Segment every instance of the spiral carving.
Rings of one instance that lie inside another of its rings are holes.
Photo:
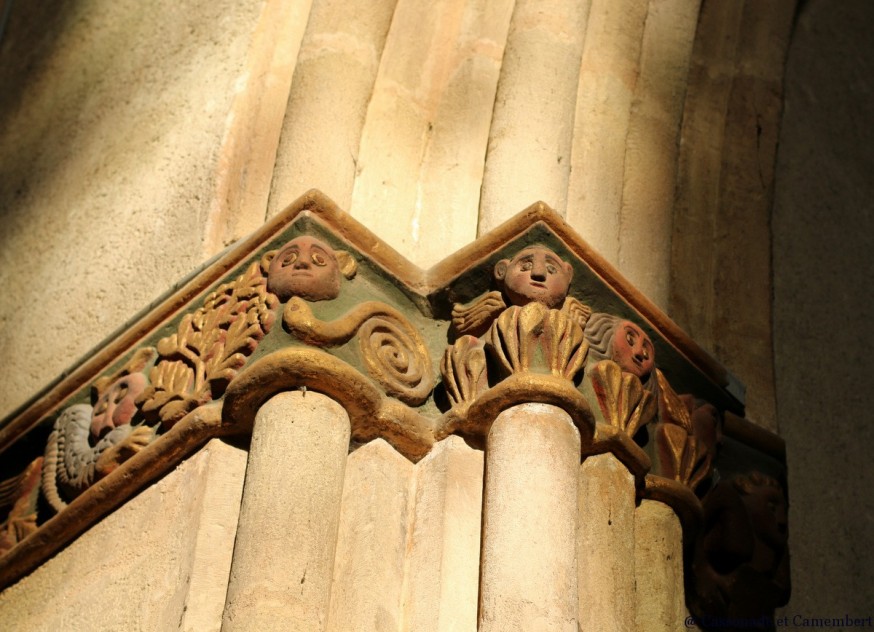
[[[382,315],[371,318],[363,323],[359,332],[359,343],[363,359],[371,376],[385,388],[387,394],[395,397],[408,404],[420,404],[426,400],[432,388],[431,370],[426,347],[416,331],[407,322],[392,319]]]
[[[324,347],[337,346],[345,343],[357,335],[362,358],[369,375],[382,386],[386,393],[409,405],[420,405],[427,399],[433,387],[433,379],[429,352],[420,334],[398,310],[384,303],[372,301],[359,304],[342,317],[332,321],[322,321],[314,316],[309,305],[298,297],[291,297],[283,315],[285,328],[299,339],[309,344]]]

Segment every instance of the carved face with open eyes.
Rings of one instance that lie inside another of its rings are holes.
[[[90,432],[96,438],[117,427],[129,424],[137,411],[136,402],[137,397],[145,390],[147,382],[146,377],[143,373],[132,373],[115,380],[99,397],[93,408]]]
[[[616,326],[612,344],[613,350],[612,359],[625,371],[633,374],[643,380],[649,376],[654,366],[654,348],[652,342],[640,327],[630,321],[620,321]]]
[[[286,301],[294,295],[310,301],[330,300],[338,296],[340,289],[340,268],[337,257],[333,249],[322,241],[309,236],[300,236],[287,243],[272,260],[269,266],[267,289],[276,295],[282,301]]]
[[[543,246],[534,245],[523,249],[512,258],[499,261],[495,268],[495,276],[498,281],[503,283],[505,294],[512,304],[522,306],[532,302],[541,303],[551,309],[559,307],[566,297],[573,274],[572,267],[551,250]]]

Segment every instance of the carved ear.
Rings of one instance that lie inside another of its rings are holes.
[[[567,262],[562,261],[562,263],[567,274],[569,283],[572,281],[574,272],[571,264]]]
[[[506,275],[507,270],[510,263],[510,259],[502,259],[495,265],[494,274],[495,278],[499,281],[503,281]]]
[[[348,252],[340,250],[335,250],[334,253],[336,257],[340,271],[346,279],[351,279],[357,274],[357,261]]]
[[[265,253],[262,257],[260,261],[260,265],[262,274],[267,275],[269,270],[270,265],[272,261],[275,257],[278,254],[279,250],[272,250]]]

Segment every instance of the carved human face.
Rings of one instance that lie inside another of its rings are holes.
[[[551,309],[560,306],[567,295],[573,272],[570,265],[562,260],[550,249],[540,246],[533,246],[524,249],[510,260],[505,259],[498,262],[495,269],[495,276],[499,281],[503,281],[505,294],[512,304],[520,306],[533,302],[541,303]]]
[[[113,429],[130,423],[137,411],[135,402],[137,398],[146,388],[146,376],[142,373],[134,373],[122,377],[112,383],[102,394],[98,399],[93,408],[90,430],[93,436],[98,437]]]
[[[294,295],[310,301],[330,300],[338,296],[340,289],[340,271],[337,258],[332,248],[321,241],[309,236],[300,236],[287,243],[273,259],[269,265],[267,289],[276,295],[282,301],[286,301]]]
[[[751,522],[758,536],[771,548],[778,550],[785,546],[787,539],[787,503],[781,489],[772,485],[762,484],[752,488],[750,492],[743,496],[743,501],[749,514]]]
[[[626,320],[617,324],[613,339],[613,360],[625,371],[633,374],[643,380],[649,376],[654,366],[654,348],[650,339],[636,324]]]

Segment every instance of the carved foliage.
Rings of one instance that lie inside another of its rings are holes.
[[[524,372],[545,372],[572,380],[584,364],[588,346],[581,327],[563,311],[550,309],[539,303],[530,303],[522,307],[513,306],[504,311],[493,324],[487,336],[486,346],[505,374]]]
[[[651,391],[644,389],[640,380],[637,376],[623,371],[615,362],[605,360],[596,364],[591,370],[589,374],[598,404],[607,422],[613,426],[622,430],[629,436],[633,437],[640,428],[652,420],[657,410],[657,402]]]
[[[265,278],[259,263],[252,263],[242,276],[229,283],[224,284],[207,296],[202,307],[192,314],[185,315],[174,334],[161,340],[156,346],[161,358],[149,375],[151,384],[141,398],[143,412],[150,418],[157,418],[168,428],[196,407],[222,395],[227,385],[235,376],[259,342],[269,331],[275,319],[273,311],[278,304],[276,297],[267,292]]]
[[[0,482],[0,514],[8,512],[5,519],[0,525],[0,554],[11,548],[25,537],[37,530],[37,507],[40,479],[42,470],[43,458],[39,457],[32,462],[17,476]]]
[[[716,439],[715,418],[711,415],[692,415],[695,409],[693,397],[677,395],[660,370],[656,369],[659,393],[659,422],[655,427],[655,443],[657,460],[660,475],[683,483],[694,490],[709,474],[714,456]]]
[[[448,397],[453,407],[468,407],[483,392],[488,388],[486,369],[486,361],[483,344],[479,339],[473,336],[462,336],[450,347],[446,351],[441,362],[441,372]]]
[[[357,335],[362,358],[369,375],[382,386],[386,393],[408,404],[419,405],[427,399],[433,387],[433,377],[429,352],[419,332],[399,311],[381,302],[370,301],[358,305],[343,316],[333,321],[322,321],[314,316],[308,304],[298,297],[292,297],[287,304],[283,317],[284,324],[289,331],[304,342],[319,346],[337,346],[347,342]]]

